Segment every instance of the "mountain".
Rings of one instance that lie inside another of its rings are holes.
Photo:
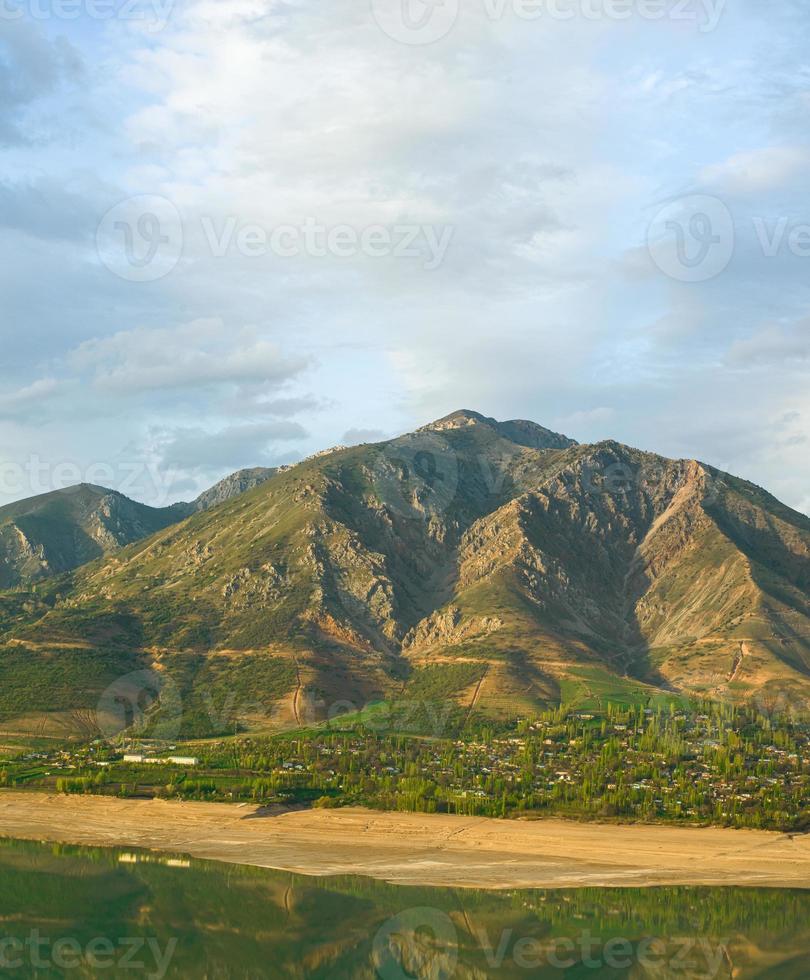
[[[112,490],[88,484],[76,486],[27,499],[0,508],[0,588],[7,588],[68,571],[155,532],[180,519],[183,515],[174,508],[155,509],[136,502]]]
[[[524,420],[515,420],[501,422],[469,410],[460,410],[419,429],[418,432],[442,432],[478,426],[484,426],[511,442],[521,446],[537,449],[564,449],[578,445],[575,441],[545,428],[533,422]]]
[[[620,699],[653,704],[660,697],[755,699],[764,706],[810,705],[810,521],[761,489],[695,460],[671,460],[610,441],[584,446],[528,421],[499,422],[465,410],[390,442],[340,449],[275,473],[256,487],[26,595],[0,596],[0,716],[71,717],[94,710],[101,690],[124,673],[148,667],[175,689],[183,706],[183,734],[228,730],[234,711],[248,726],[273,727],[299,724],[384,698],[390,703],[447,704],[468,717],[516,718],[561,701],[593,706]]]
[[[195,513],[206,510],[259,485],[276,473],[276,469],[254,468],[234,472],[189,503],[179,503],[163,508],[155,508],[136,502],[113,490],[88,484],[82,484],[19,501],[0,508],[0,590],[42,580],[71,570],[146,537]]]
[[[201,494],[191,504],[185,505],[189,513],[207,510],[260,485],[268,480],[278,472],[278,468],[250,468],[238,471],[225,478]]]

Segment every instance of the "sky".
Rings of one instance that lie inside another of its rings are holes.
[[[383,439],[465,407],[502,419],[528,418],[585,443],[610,438],[672,457],[698,458],[764,486],[787,503],[810,514],[810,7],[802,0],[380,0],[0,0],[0,504],[71,483],[100,483],[157,506],[192,496],[235,468],[292,462],[327,446]]]

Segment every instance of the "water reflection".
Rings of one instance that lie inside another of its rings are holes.
[[[499,892],[401,887],[361,878],[309,878],[278,872],[143,853],[1,841],[0,846],[0,972],[19,977],[123,976],[233,978],[359,978],[439,980],[482,980],[487,977],[612,978],[804,978],[810,974],[810,891],[708,888],[604,889]]]

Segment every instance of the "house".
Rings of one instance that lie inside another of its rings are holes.
[[[199,759],[195,757],[172,756],[167,758],[149,757],[139,754],[129,754],[124,756],[123,762],[150,764],[153,765],[162,765],[171,764],[181,766],[197,766],[199,763]]]

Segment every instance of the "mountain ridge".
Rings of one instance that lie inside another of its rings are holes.
[[[250,489],[81,568],[26,602],[0,604],[0,675],[26,651],[30,671],[68,649],[81,649],[92,663],[115,655],[98,677],[109,682],[127,666],[147,667],[176,682],[192,717],[187,733],[205,733],[201,704],[224,697],[235,676],[255,676],[253,707],[243,711],[245,726],[286,727],[344,706],[441,690],[441,701],[482,717],[515,718],[555,703],[604,703],[613,698],[648,703],[661,696],[810,704],[810,520],[753,485],[695,460],[672,460],[609,440],[586,446],[533,424],[501,423],[461,411],[394,440],[330,451],[277,472]]]
[[[181,518],[183,511],[174,507],[154,508],[136,502],[116,491],[90,484],[81,484],[61,490],[53,491],[0,507],[0,588],[7,588],[63,573],[157,531]]]
[[[531,448],[542,449],[559,449],[568,448],[578,445],[576,441],[529,420],[515,419],[502,422],[468,409],[461,409],[417,429],[417,432],[434,431],[438,432],[461,428],[471,425],[482,424],[487,426],[511,441]]]
[[[181,521],[195,513],[217,505],[264,482],[276,473],[277,469],[253,468],[236,471],[203,492],[193,502],[180,502],[163,507],[154,507],[138,502],[113,489],[93,484],[83,483],[23,499],[0,507],[0,588],[9,588],[67,572]]]

